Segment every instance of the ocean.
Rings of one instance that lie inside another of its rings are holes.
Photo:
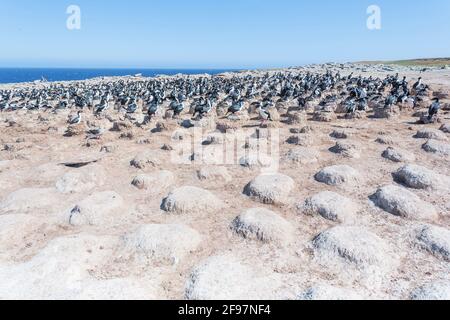
[[[141,74],[146,77],[150,77],[158,75],[174,75],[179,73],[188,74],[217,74],[229,71],[236,71],[234,70],[212,69],[84,69],[62,68],[0,68],[0,83],[15,83],[30,82],[44,78],[50,81],[60,81],[83,80],[99,77],[116,76],[123,76]]]

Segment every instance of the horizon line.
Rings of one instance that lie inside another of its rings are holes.
[[[332,63],[350,64],[373,63],[377,63],[384,64],[382,63],[405,62],[415,61],[438,60],[450,60],[450,57],[429,57],[411,58],[399,59],[367,60],[341,61],[314,62],[310,63],[303,63],[294,65],[276,66],[259,66],[237,67],[164,67],[118,66],[97,66],[93,67],[89,66],[83,66],[79,67],[75,66],[0,66],[0,69],[66,69],[81,70],[79,69],[96,70],[108,69],[115,70],[125,69],[148,70],[173,70],[171,71],[180,70],[228,70],[232,71],[249,70],[260,70],[283,69],[294,68],[309,65],[320,65]]]

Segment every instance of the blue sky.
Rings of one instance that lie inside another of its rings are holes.
[[[0,0],[0,34],[1,40],[0,67],[122,67],[189,68],[243,68],[292,66],[316,62],[415,58],[422,57],[450,57],[450,0],[409,1],[405,0],[307,0],[127,0],[70,0]],[[66,27],[66,8],[72,4],[79,5],[82,13],[82,29],[70,32]],[[372,4],[380,5],[382,12],[382,29],[377,32],[366,28],[367,7]]]

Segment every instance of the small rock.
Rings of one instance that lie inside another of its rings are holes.
[[[159,171],[148,174],[142,174],[134,178],[132,182],[132,185],[141,190],[149,190],[159,192],[169,187],[173,184],[175,180],[175,176],[172,172],[163,170],[164,171]]]
[[[169,131],[169,125],[164,122],[157,122],[153,131],[153,132],[157,133],[162,132]],[[173,115],[172,113],[172,116],[169,117],[169,119],[172,119]]]
[[[290,193],[295,185],[293,179],[285,175],[281,174],[264,174],[266,175],[261,175],[256,178],[247,185],[244,190],[244,194],[262,203],[267,204],[284,204],[288,202],[288,198]]]
[[[186,119],[186,120],[181,121],[181,127],[186,128],[184,129],[189,129],[195,127],[195,125],[194,121],[190,119]]]
[[[425,225],[420,228],[417,232],[416,237],[418,245],[425,250],[426,250],[438,258],[442,259],[445,261],[450,262],[450,231],[449,229],[432,225]]]
[[[420,124],[428,125],[431,124],[437,124],[442,123],[442,119],[438,116],[434,116],[430,119],[427,111],[423,113],[418,115],[420,118],[418,122]]]
[[[129,130],[132,129],[132,125],[130,123],[121,121],[118,121],[113,123],[112,131],[121,132],[125,130]]]
[[[302,165],[313,164],[318,162],[319,152],[315,151],[310,148],[301,147],[297,147],[299,148],[289,150],[289,151],[284,158],[289,161],[293,163],[298,165]]]
[[[308,134],[297,134],[299,135],[290,136],[286,141],[286,143],[293,145],[302,146],[309,146],[313,145],[313,141],[312,137]]]
[[[288,116],[288,124],[291,125],[299,125],[307,123],[307,113],[305,112],[296,112],[294,113],[289,113]]]
[[[430,204],[422,200],[413,193],[406,189],[392,185],[389,185],[379,189],[371,198],[375,205],[392,214],[403,218],[419,220],[434,220],[438,218],[437,210]]]
[[[382,157],[383,157],[394,162],[414,162],[416,158],[414,154],[408,151],[399,148],[389,147],[382,153]]]
[[[229,120],[227,121],[223,121],[217,122],[217,127],[216,125],[217,130],[218,130],[223,133],[227,133],[229,131],[235,131],[239,130],[240,127],[239,124]]]
[[[345,119],[351,120],[354,119],[363,119],[366,115],[366,111],[356,110],[355,112],[351,113],[345,113],[344,118]]]
[[[85,132],[85,127],[83,126],[77,125],[79,126],[69,126],[66,130],[64,134],[65,137],[71,137],[83,135]]]
[[[363,269],[371,266],[390,270],[394,264],[391,254],[392,251],[388,243],[375,234],[363,228],[354,226],[337,226],[319,234],[313,241],[313,245],[318,258],[322,260],[325,265],[332,265],[331,259],[336,259],[356,266]]]
[[[271,167],[273,164],[274,160],[269,156],[262,153],[252,154],[254,153],[242,157],[239,161],[239,164],[243,167],[251,169],[260,168]]]
[[[434,153],[443,156],[449,156],[450,154],[450,144],[443,142],[442,142],[435,140],[430,140],[421,147],[427,152],[432,153]]]
[[[299,133],[304,134],[310,133],[314,132],[314,128],[310,126],[305,126],[301,128]]]
[[[378,107],[374,108],[374,118],[379,119],[396,119],[400,116],[401,112],[399,107],[397,106],[393,106],[390,108],[384,108],[384,106],[380,106],[382,107]]]
[[[186,186],[173,190],[163,201],[161,207],[166,212],[174,214],[195,214],[199,213],[203,214],[210,213],[214,213],[224,207],[224,203],[209,191],[196,187]]]
[[[165,144],[161,147],[162,150],[167,151],[173,151],[173,147],[171,145]]]
[[[315,112],[313,115],[313,119],[314,121],[323,122],[331,122],[337,119],[337,117],[335,113],[333,112]]]
[[[200,234],[195,230],[183,225],[175,224],[164,225],[152,224],[141,226],[135,231],[122,237],[126,252],[137,255],[138,259],[142,260],[147,263],[152,262],[166,263],[174,265],[178,263],[189,254],[195,251],[199,246],[202,240]]]
[[[433,171],[424,167],[416,165],[406,165],[393,174],[394,178],[397,182],[401,183],[411,188],[418,189],[432,189],[436,190],[441,189],[445,190],[450,188],[450,177],[440,174]]]
[[[337,139],[345,139],[349,138],[350,134],[346,131],[342,130],[338,131],[339,130],[333,130],[333,131],[330,135],[330,137]]]
[[[324,168],[320,172],[315,175],[315,179],[319,182],[324,183],[328,185],[335,186],[352,183],[358,183],[360,179],[359,173],[353,168],[347,165],[335,165],[337,166],[332,166]]]
[[[359,149],[356,145],[350,143],[338,142],[337,142],[335,146],[329,149],[332,152],[343,156],[349,158],[359,159],[361,156]]]
[[[441,131],[434,129],[430,129],[426,128],[428,129],[423,129],[417,132],[417,133],[414,137],[414,138],[421,139],[431,139],[443,141],[448,141],[448,139],[446,135]]]
[[[232,176],[229,173],[226,167],[221,166],[218,166],[214,167],[203,167],[199,170],[197,172],[197,178],[200,180],[210,180],[216,182],[228,183],[232,180]]]
[[[305,203],[297,205],[297,209],[305,214],[312,215],[319,215],[326,219],[336,222],[346,222],[354,220],[358,210],[358,206],[353,201],[334,192],[324,191],[306,200]]]
[[[169,120],[174,118],[174,111],[170,109],[168,109],[164,114],[163,119],[165,120]],[[162,123],[163,122],[158,122],[157,125]]]
[[[120,134],[119,139],[126,140],[133,140],[134,138],[134,133],[130,131],[131,132],[124,132]]]
[[[289,222],[277,214],[269,210],[261,208],[254,208],[246,211],[239,216],[233,221],[231,226],[232,230],[246,239],[257,240],[266,243],[271,243],[282,244],[289,243],[293,238],[294,228]]]
[[[213,144],[220,145],[224,144],[226,136],[224,135],[226,134],[218,133],[215,133],[208,135],[203,143],[205,145],[209,145]]]
[[[377,138],[375,142],[380,143],[378,144],[389,145],[394,145],[395,143],[392,137],[390,136],[381,136]]]
[[[139,153],[132,161],[131,159],[130,165],[137,168],[142,170],[148,168],[146,167],[154,168],[160,165],[161,165],[161,161],[158,157],[155,151],[146,151]]]

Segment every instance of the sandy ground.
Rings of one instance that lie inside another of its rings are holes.
[[[439,130],[443,124],[450,123],[450,114],[443,111],[440,124],[418,125],[410,110],[397,119],[338,119],[329,123],[310,121],[295,125],[277,123],[269,133],[277,152],[268,155],[279,167],[268,169],[258,161],[245,168],[240,163],[246,141],[235,142],[235,134],[219,138],[234,142],[233,161],[225,164],[212,165],[184,158],[184,164],[174,158],[180,145],[191,144],[190,138],[198,128],[184,129],[174,120],[167,121],[167,130],[155,133],[156,121],[141,129],[133,126],[112,132],[113,122],[86,115],[80,128],[91,122],[107,130],[101,139],[86,143],[85,133],[65,138],[67,112],[56,115],[20,112],[0,114],[0,170],[0,298],[27,299],[215,299],[373,299],[450,298],[450,154],[425,152],[423,145],[429,140],[414,137],[419,130],[433,129],[437,139],[432,140],[449,149],[450,134]],[[421,74],[410,71],[404,72],[412,82],[420,76],[437,91],[449,93],[450,87],[450,70],[437,70]],[[334,165],[348,165],[356,171],[355,179],[346,173],[342,185],[328,185],[318,181],[316,174],[323,169]],[[421,189],[395,180],[392,173],[407,165],[417,166],[419,173],[431,178],[429,185]],[[220,144],[201,145],[210,134],[219,135],[214,125],[204,129],[202,138],[192,142],[208,161],[223,150]],[[260,123],[255,119],[240,124],[239,138],[247,137],[251,146]],[[398,198],[377,201],[373,196],[379,188],[390,185],[400,188]],[[394,162],[381,156],[389,146],[403,154],[402,162]],[[348,153],[335,153],[329,150],[338,142],[352,145]],[[306,200],[326,190],[343,197],[333,201],[322,195],[311,201]],[[96,161],[80,168],[70,168],[63,163]],[[248,184],[262,174],[270,177],[261,183],[254,183],[250,193]],[[347,138],[337,139],[329,135],[334,131],[345,132]],[[300,137],[300,146],[285,142],[292,136]],[[291,130],[306,128],[308,133],[293,134]],[[294,150],[298,152],[297,162],[287,155]],[[171,146],[174,150],[162,150],[163,145]],[[267,209],[262,211],[246,211],[255,208]],[[388,74],[375,72],[375,76]]]

